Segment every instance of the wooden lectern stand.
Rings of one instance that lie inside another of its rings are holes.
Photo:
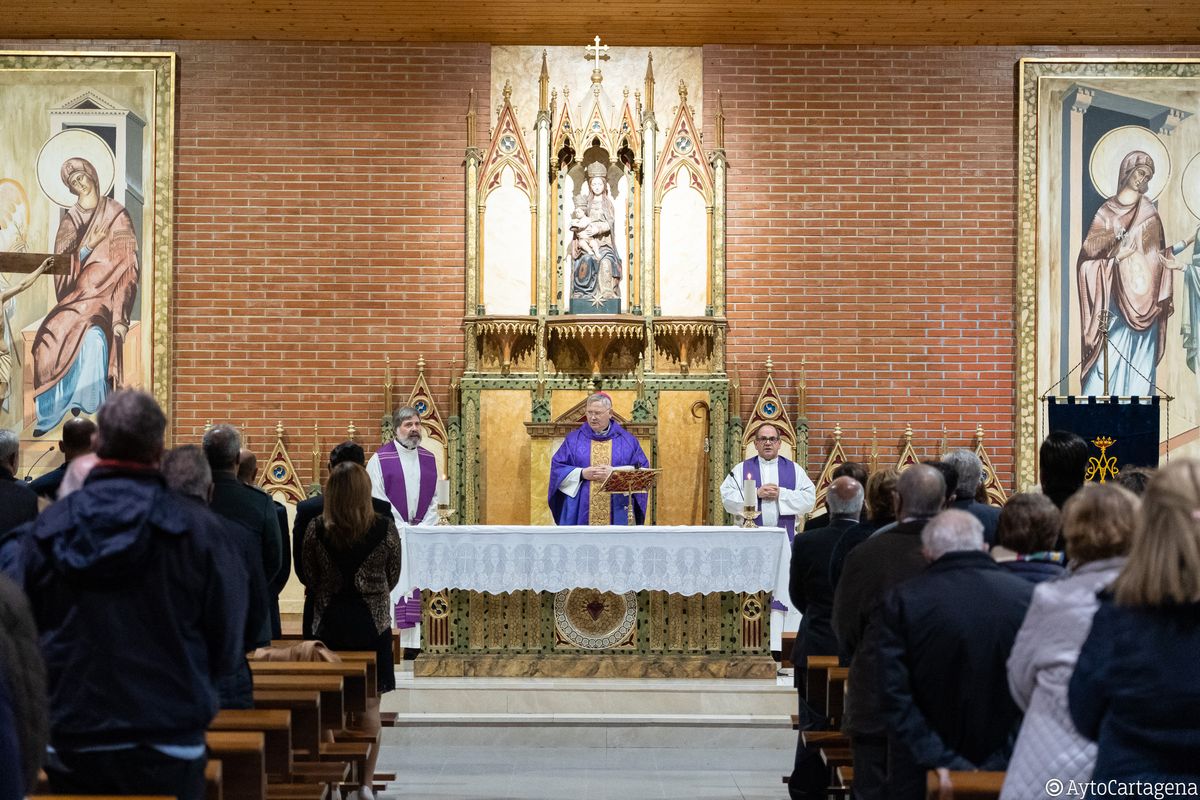
[[[648,493],[655,487],[658,473],[662,470],[654,469],[616,469],[609,476],[599,490],[604,493],[613,494],[625,494],[627,498],[627,525],[636,525],[635,507],[631,496],[636,493]],[[649,515],[649,502],[646,509]]]

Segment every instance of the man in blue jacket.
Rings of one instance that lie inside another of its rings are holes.
[[[242,629],[246,618],[248,578],[238,556],[230,548],[220,523],[168,490],[158,469],[167,418],[150,395],[133,390],[114,393],[99,410],[95,453],[100,459],[83,488],[48,508],[21,539],[11,572],[31,600],[48,672],[51,742],[46,768],[53,794],[158,794],[198,800],[204,796],[205,731],[217,709],[214,677],[233,671],[242,655]]]

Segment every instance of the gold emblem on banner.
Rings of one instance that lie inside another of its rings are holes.
[[[1114,456],[1107,456],[1106,450],[1115,443],[1115,439],[1103,436],[1092,440],[1092,444],[1099,448],[1101,452],[1099,457],[1089,457],[1089,465],[1085,473],[1085,480],[1094,481],[1098,477],[1100,484],[1105,483],[1108,478],[1116,478],[1120,472],[1116,465],[1118,459]]]

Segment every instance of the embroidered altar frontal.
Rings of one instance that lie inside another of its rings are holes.
[[[734,529],[690,528],[688,534],[647,536],[648,528],[608,541],[601,532],[621,529],[590,528],[591,535],[570,536],[571,528],[469,528],[452,533],[446,528],[406,528],[409,551],[420,586],[441,586],[423,591],[422,653],[413,666],[418,676],[698,677],[771,678],[777,667],[770,654],[769,607],[771,597],[786,579],[785,534],[775,528],[732,535]],[[574,584],[593,583],[595,587],[574,588]]]

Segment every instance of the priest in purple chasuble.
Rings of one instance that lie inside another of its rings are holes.
[[[435,525],[438,519],[435,496],[438,474],[435,455],[421,445],[423,428],[419,413],[414,407],[402,407],[393,416],[395,440],[383,445],[368,460],[366,468],[372,484],[372,496],[389,502],[400,535],[402,550],[401,575],[391,594],[401,646],[415,649],[420,647],[421,598],[419,589],[410,584],[408,560],[406,556],[404,525]]]
[[[636,438],[612,419],[612,400],[607,394],[597,393],[589,396],[585,404],[586,422],[569,434],[553,456],[549,480],[548,501],[555,523],[561,525],[625,525],[628,521],[627,497],[622,494],[608,494],[598,491],[615,467],[649,468],[649,462]],[[647,497],[645,493],[633,494],[635,522],[641,524],[645,520]]]

